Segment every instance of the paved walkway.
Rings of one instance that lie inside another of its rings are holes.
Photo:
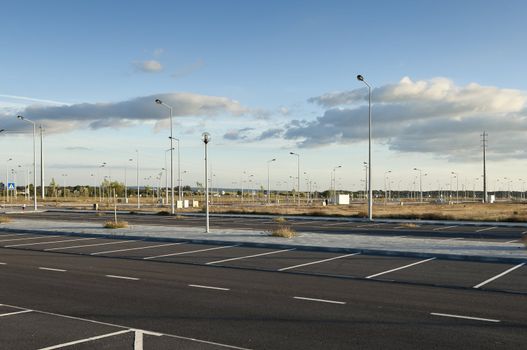
[[[217,229],[212,229],[210,233],[205,233],[203,228],[195,227],[140,225],[133,225],[124,229],[104,229],[100,223],[89,223],[42,220],[13,220],[12,222],[0,225],[0,230],[26,230],[44,233],[67,233],[95,235],[138,237],[147,237],[153,239],[179,239],[199,242],[236,243],[276,247],[294,247],[319,250],[340,251],[360,251],[367,253],[424,257],[433,256],[451,259],[461,259],[481,261],[493,261],[522,262],[527,261],[527,249],[520,243],[483,242],[479,241],[431,239],[421,238],[377,236],[350,234],[333,234],[309,232],[303,232],[291,239],[271,237],[268,232],[255,230]]]

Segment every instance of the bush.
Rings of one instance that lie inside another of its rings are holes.
[[[165,210],[157,212],[156,216],[157,215],[164,216],[169,216],[170,214],[170,212],[168,211]]]
[[[7,216],[3,215],[1,216],[0,217],[0,224],[3,223],[7,223],[11,222],[11,218]]]
[[[288,238],[288,239],[292,238],[296,236],[296,233],[291,227],[283,225],[281,225],[271,230],[271,236],[273,237],[277,237]]]
[[[283,217],[276,217],[278,218],[274,218],[273,221],[277,223],[282,224],[286,222],[287,220]]]
[[[128,223],[124,221],[109,221],[104,224],[104,228],[115,229],[122,228],[126,228],[128,227]]]

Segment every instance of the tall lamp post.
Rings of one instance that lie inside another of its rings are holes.
[[[9,173],[8,169],[9,165],[9,162],[12,161],[12,158],[8,158],[6,162],[6,182],[4,186],[5,187],[6,195],[6,204],[8,203],[9,199],[9,190],[8,186],[9,182]]]
[[[420,196],[420,200],[421,204],[423,201],[422,184],[422,169],[415,168],[412,170],[419,171],[419,180]]]
[[[175,213],[174,191],[173,180],[173,137],[172,116],[173,108],[160,100],[161,99],[156,99],[155,102],[156,103],[162,106],[163,106],[169,110],[170,130],[170,137],[169,135],[170,141],[170,177],[171,197],[171,214],[174,215]]]
[[[209,233],[209,196],[208,175],[208,169],[207,146],[211,139],[210,133],[206,132],[205,131],[202,135],[202,140],[204,143],[204,151],[205,156],[204,160],[205,166],[205,184],[206,188],[205,190],[206,194],[205,198],[206,212],[206,233]]]
[[[456,172],[451,172],[451,174],[455,176],[456,180],[456,202],[459,202],[459,174]]]
[[[297,158],[297,197],[298,197],[297,201],[297,205],[300,206],[300,155],[296,153],[292,152],[290,152],[290,155],[295,155]]]
[[[333,204],[336,204],[336,183],[335,185],[336,179],[335,180],[336,174],[336,169],[343,167],[340,165],[338,166],[336,166],[333,168],[331,182],[331,186],[333,190]]]
[[[368,88],[368,146],[369,144],[368,153],[368,164],[369,168],[368,183],[368,217],[370,221],[372,221],[373,209],[372,182],[372,161],[371,156],[372,142],[371,138],[372,134],[371,130],[372,124],[372,119],[371,96],[371,86],[367,82],[362,75],[357,75],[357,79],[365,84]]]
[[[270,189],[270,163],[276,161],[276,159],[274,158],[272,159],[267,161],[267,189],[268,187],[267,194],[267,203],[270,204],[270,198],[271,194]]]
[[[38,208],[37,201],[37,193],[36,186],[37,188],[36,169],[36,123],[22,116],[18,115],[17,118],[21,120],[26,121],[32,124],[33,126],[33,179],[33,186],[34,184],[33,190],[34,204],[34,208],[35,212]]]
[[[136,175],[137,193],[137,209],[140,209],[140,194],[139,175],[139,153],[137,149],[136,150]]]

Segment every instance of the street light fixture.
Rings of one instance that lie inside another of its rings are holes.
[[[207,146],[211,139],[210,133],[206,132],[205,131],[202,135],[202,140],[204,143],[205,159],[204,157],[205,167],[205,182],[206,190],[205,188],[206,194],[205,200],[206,210],[206,233],[209,233],[209,196],[208,175],[208,171]]]
[[[300,155],[296,153],[292,152],[290,152],[290,155],[295,155],[297,158],[297,197],[298,195],[297,205],[300,206]]]
[[[333,204],[336,204],[336,183],[335,185],[336,179],[335,180],[336,173],[336,169],[341,168],[343,167],[340,165],[337,166],[335,166],[332,171],[331,186],[333,190]]]
[[[33,126],[33,175],[34,179],[33,181],[34,189],[33,187],[34,204],[34,208],[35,212],[38,209],[37,204],[37,193],[36,186],[37,188],[36,169],[36,123],[24,117],[25,116],[18,115],[17,118],[23,121],[30,122]]]
[[[171,202],[171,214],[174,215],[175,213],[174,193],[173,178],[173,135],[172,120],[172,116],[173,108],[159,99],[156,99],[155,102],[156,103],[162,106],[163,106],[169,110],[170,130],[170,172]]]
[[[455,176],[456,180],[456,202],[459,202],[459,192],[458,194],[459,188],[459,174],[455,172],[452,171],[451,174]]]
[[[357,79],[365,84],[368,88],[368,148],[368,163],[369,167],[368,184],[368,217],[370,221],[372,221],[373,209],[372,181],[372,161],[371,157],[372,153],[372,142],[371,138],[372,134],[371,130],[372,124],[372,119],[371,96],[371,86],[367,82],[362,75],[357,75]]]
[[[268,187],[267,196],[267,203],[270,204],[270,195],[271,197],[270,190],[270,164],[271,162],[275,162],[277,160],[274,158],[272,159],[267,161],[267,183]]]
[[[420,180],[419,179],[420,195],[420,200],[421,204],[423,201],[422,184],[422,169],[415,168],[412,170],[419,171],[419,178]]]

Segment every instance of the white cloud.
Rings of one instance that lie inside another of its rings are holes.
[[[163,70],[163,66],[162,65],[159,61],[155,60],[148,60],[144,61],[139,61],[133,62],[134,66],[135,66],[136,70],[148,73],[154,73],[159,72]]]

